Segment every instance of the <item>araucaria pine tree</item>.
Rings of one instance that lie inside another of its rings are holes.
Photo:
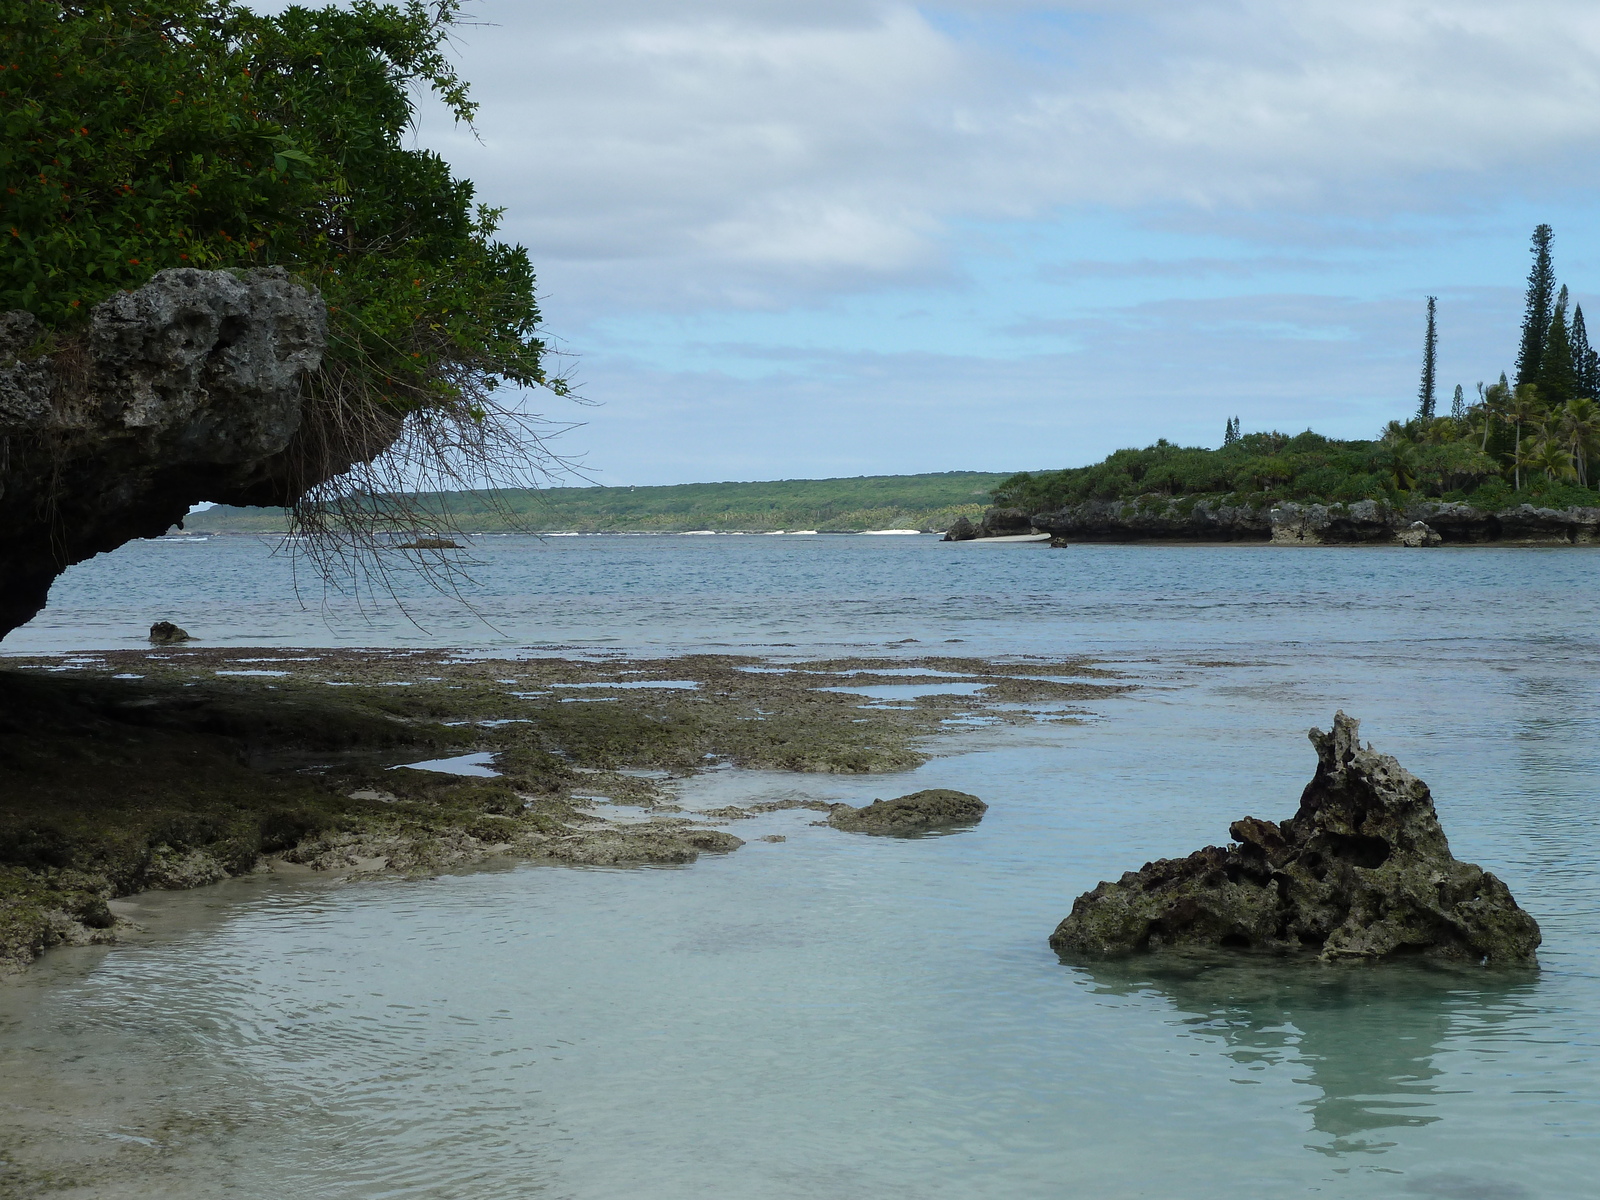
[[[1570,334],[1574,374],[1576,378],[1578,395],[1590,398],[1600,397],[1600,353],[1592,348],[1587,337],[1585,321],[1581,305],[1575,305]]]
[[[1466,406],[1464,390],[1461,384],[1457,384],[1454,389],[1451,411],[1451,419],[1458,421],[1464,420],[1466,413]]]
[[[1533,266],[1530,272],[1525,297],[1525,314],[1520,345],[1516,362],[1516,382],[1518,386],[1537,380],[1553,312],[1555,281],[1551,254],[1552,228],[1547,224],[1539,224],[1532,235]]]
[[[1419,397],[1418,418],[1431,421],[1435,417],[1436,397],[1436,362],[1437,342],[1436,319],[1436,297],[1429,296],[1427,304],[1426,334]]]
[[[1545,345],[1536,379],[1539,399],[1546,408],[1553,411],[1578,394],[1578,383],[1574,367],[1574,357],[1567,320],[1568,291],[1564,285],[1560,290],[1549,325]]]

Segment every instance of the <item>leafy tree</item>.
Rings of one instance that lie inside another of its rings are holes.
[[[1435,414],[1436,365],[1437,347],[1436,314],[1436,297],[1429,296],[1427,302],[1427,312],[1425,342],[1419,394],[1418,418],[1431,421]]]
[[[0,146],[0,231],[11,247],[0,259],[0,308],[32,311],[70,342],[96,303],[169,267],[240,268],[277,264],[320,291],[330,310],[330,343],[307,408],[324,466],[346,463],[401,433],[400,448],[419,452],[397,475],[407,481],[461,453],[480,468],[520,452],[515,420],[490,395],[503,382],[567,392],[565,381],[547,373],[532,271],[525,249],[495,240],[498,213],[474,205],[472,183],[455,178],[439,155],[405,146],[417,91],[433,92],[461,122],[470,122],[475,105],[442,51],[460,0],[382,4],[369,0],[263,18],[231,0],[0,0],[0,104],[6,127]],[[369,500],[393,490],[393,475],[365,479]]]
[[[1568,289],[1562,286],[1553,310],[1537,377],[1540,401],[1549,409],[1554,409],[1579,393],[1567,317]]]
[[[1553,309],[1555,278],[1551,256],[1552,228],[1548,224],[1539,224],[1531,238],[1534,264],[1530,272],[1525,295],[1525,313],[1519,350],[1516,361],[1516,382],[1518,386],[1537,381]]]

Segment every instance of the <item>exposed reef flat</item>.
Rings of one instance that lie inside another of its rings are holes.
[[[1248,816],[1230,826],[1234,844],[1207,847],[1182,859],[1158,860],[1081,895],[1049,940],[1058,953],[1121,954],[1171,947],[1256,949],[1286,954],[1312,952],[1324,960],[1412,957],[1519,966],[1534,965],[1541,931],[1497,876],[1453,857],[1426,785],[1394,760],[1359,743],[1357,722],[1339,712],[1331,732],[1309,731],[1319,762],[1294,817],[1280,824]]]
[[[745,812],[685,813],[672,802],[671,779],[723,765],[799,772],[857,774],[910,770],[926,761],[929,737],[979,721],[1014,724],[1077,720],[1082,704],[1128,688],[1087,660],[1033,660],[999,663],[967,658],[857,658],[781,663],[753,657],[700,655],[657,660],[476,657],[453,653],[183,647],[0,660],[0,969],[22,965],[50,944],[114,941],[120,925],[108,902],[141,890],[193,887],[282,864],[348,877],[428,874],[501,856],[585,865],[680,864],[743,844],[725,828]],[[474,755],[477,778],[400,765]]]
[[[968,793],[947,789],[928,789],[890,800],[879,799],[863,807],[840,804],[831,809],[827,824],[845,831],[882,835],[902,836],[975,824],[981,820],[988,807],[981,799]]]

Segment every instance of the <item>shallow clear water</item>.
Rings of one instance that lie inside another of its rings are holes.
[[[0,996],[0,1115],[82,1167],[90,1195],[381,1197],[1276,1197],[1588,1197],[1600,1152],[1600,688],[1600,557],[1582,550],[1303,551],[1250,547],[988,547],[974,554],[924,538],[818,539],[506,539],[482,576],[505,640],[438,606],[436,639],[483,650],[556,645],[649,652],[740,645],[796,656],[854,646],[900,653],[1093,653],[1117,659],[1148,686],[1097,706],[1088,725],[963,731],[913,774],[841,779],[717,770],[684,786],[694,808],[802,795],[859,802],[935,785],[978,792],[992,807],[970,833],[912,840],[872,839],[817,827],[804,809],[729,826],[750,844],[685,868],[619,871],[520,866],[426,882],[347,885],[273,876],[140,900],[150,939],[118,948],[60,951]],[[1088,969],[1060,964],[1044,942],[1077,893],[1147,859],[1222,840],[1233,817],[1288,815],[1315,761],[1303,733],[1341,707],[1364,719],[1363,733],[1431,783],[1455,851],[1500,873],[1546,931],[1539,973],[1134,962]],[[159,617],[205,613],[207,640],[304,645],[425,641],[401,622],[329,629],[288,609],[258,548],[214,542],[135,548],[81,568],[60,585],[58,607],[8,647],[103,648]]]

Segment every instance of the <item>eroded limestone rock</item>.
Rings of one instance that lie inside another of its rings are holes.
[[[1230,505],[1208,499],[1197,500],[1153,495],[1131,500],[1088,500],[1051,512],[1036,513],[1029,519],[1033,528],[1052,534],[1052,545],[1063,546],[1078,542],[1190,541],[1195,542],[1266,541],[1272,536],[1272,526],[1267,510],[1262,506]]]
[[[1403,546],[1415,548],[1435,547],[1441,544],[1442,539],[1438,532],[1425,522],[1416,520],[1397,534],[1397,541]]]
[[[875,800],[872,804],[859,808],[841,804],[833,806],[827,821],[829,825],[845,831],[875,834],[900,835],[978,823],[988,808],[984,801],[970,794],[949,789],[928,789],[890,800]]]
[[[400,432],[399,418],[333,434],[309,418],[303,382],[319,366],[326,341],[326,311],[320,296],[275,267],[239,272],[181,269],[161,271],[142,287],[96,305],[86,330],[62,340],[25,312],[0,313],[0,637],[42,609],[51,583],[66,567],[135,538],[158,536],[182,520],[194,503],[209,500],[236,505],[290,505],[309,488],[386,448]]]
[[[968,517],[962,516],[949,528],[942,540],[949,542],[957,542],[977,539],[980,535],[979,530]]]
[[[1389,542],[1394,540],[1398,515],[1386,505],[1370,499],[1347,504],[1322,505],[1286,502],[1271,509],[1271,539],[1274,544],[1298,544],[1311,545]]]
[[[1453,858],[1426,785],[1389,757],[1359,744],[1357,722],[1339,712],[1331,732],[1309,731],[1319,762],[1295,816],[1280,825],[1249,816],[1232,824],[1233,845],[1206,847],[1185,858],[1155,861],[1080,896],[1049,940],[1058,953],[1129,953],[1165,947],[1239,947],[1281,952],[1315,951],[1323,960],[1376,959],[1407,955],[1503,965],[1532,965],[1542,936],[1534,919],[1518,907],[1506,885],[1491,873]]]

